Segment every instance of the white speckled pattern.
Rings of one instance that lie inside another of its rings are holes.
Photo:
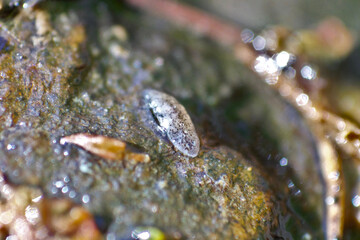
[[[198,137],[194,126],[190,117],[184,107],[173,97],[159,91],[150,89],[143,90],[143,95],[145,103],[152,112],[157,119],[160,126],[167,135],[172,144],[183,154],[191,157],[195,157],[198,155],[200,147],[200,141]]]

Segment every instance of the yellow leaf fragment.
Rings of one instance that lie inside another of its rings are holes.
[[[63,145],[67,143],[74,144],[81,147],[91,153],[103,158],[110,160],[123,160],[134,164],[143,162],[145,163],[149,162],[150,158],[147,154],[133,152],[126,149],[126,143],[123,141],[117,139],[104,136],[85,134],[79,133],[81,134],[76,134],[68,136],[62,137],[59,143]]]
[[[127,152],[125,155],[125,156],[124,160],[130,162],[134,164],[135,163],[141,162],[146,163],[150,161],[150,159],[149,155],[145,154],[141,154],[137,153]]]

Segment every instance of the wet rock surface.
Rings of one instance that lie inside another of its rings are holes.
[[[316,153],[313,147],[313,138],[302,119],[294,109],[271,91],[264,90],[264,85],[255,76],[234,60],[230,52],[207,39],[201,38],[158,19],[141,14],[117,1],[85,1],[65,2],[44,1],[29,10],[23,10],[2,20],[0,34],[0,169],[12,183],[39,187],[47,197],[68,199],[85,207],[96,217],[98,226],[107,239],[131,239],[134,231],[142,227],[152,227],[163,232],[167,239],[266,239],[280,237],[298,239],[302,236],[320,237],[322,233],[317,226],[320,225],[322,184],[317,174]],[[148,88],[163,90],[176,98],[185,108],[193,121],[201,142],[199,156],[190,159],[174,149],[171,142],[155,130],[156,123],[143,121],[149,117],[141,102],[141,92]],[[73,145],[60,145],[61,137],[78,133],[88,133],[120,139],[149,154],[151,161],[127,166],[120,161],[109,161]],[[292,208],[302,208],[304,217],[294,214]],[[314,172],[308,182],[299,181],[310,172]],[[301,198],[310,198],[309,204],[302,204]],[[289,198],[293,200],[293,205],[286,204]],[[288,162],[296,167],[289,168]]]

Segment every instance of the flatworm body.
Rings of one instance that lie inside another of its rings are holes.
[[[168,138],[175,148],[185,155],[192,157],[196,157],[198,155],[200,147],[200,141],[197,134],[194,126],[190,117],[183,106],[173,97],[169,95],[156,90],[147,89],[142,92],[145,102],[145,103],[152,113],[160,127],[166,134]]]

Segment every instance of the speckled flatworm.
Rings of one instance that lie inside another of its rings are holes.
[[[173,145],[178,150],[183,154],[191,157],[195,157],[198,155],[200,147],[200,141],[197,134],[194,126],[190,117],[185,109],[175,98],[164,93],[159,91],[150,89],[147,89],[142,92],[142,94],[146,105],[152,113],[160,127],[166,134],[168,138]]]

